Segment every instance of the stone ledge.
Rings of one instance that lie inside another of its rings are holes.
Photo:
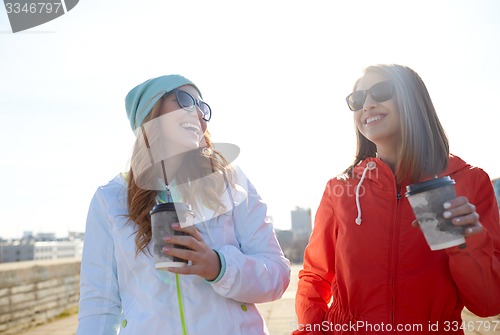
[[[0,301],[0,333],[5,335],[12,334],[18,334],[25,329],[42,324],[70,311],[76,310],[78,306],[79,294],[79,278],[81,258],[68,258],[65,259],[30,261],[0,264],[0,292],[2,293]]]

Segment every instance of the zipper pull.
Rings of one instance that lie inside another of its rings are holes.
[[[168,185],[166,185],[166,202],[169,203],[173,202],[172,195],[171,196],[170,186]]]
[[[397,192],[396,199],[399,200],[401,199],[401,193],[399,192]]]

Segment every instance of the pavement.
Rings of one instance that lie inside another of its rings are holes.
[[[281,299],[273,302],[261,304],[257,306],[267,323],[270,335],[289,335],[297,326],[297,320],[295,314],[294,305],[295,293],[297,288],[298,272],[301,268],[301,265],[292,265],[291,281],[289,287]],[[465,328],[464,330],[466,335],[500,335],[500,315],[495,317],[485,318],[479,318],[465,309],[462,314]],[[77,314],[73,314],[64,318],[26,330],[18,335],[75,335],[78,321]]]

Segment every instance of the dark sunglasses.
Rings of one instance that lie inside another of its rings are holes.
[[[357,111],[363,108],[368,92],[372,96],[373,100],[377,102],[383,102],[388,100],[392,98],[394,89],[393,85],[391,81],[383,81],[373,85],[369,90],[360,90],[353,92],[346,97],[347,104],[351,111]]]
[[[203,115],[202,119],[208,122],[211,118],[211,109],[209,105],[203,101],[194,98],[192,95],[185,91],[178,89],[173,90],[174,94],[175,92],[176,99],[180,107],[186,110],[191,112],[196,110],[196,105],[200,109]]]

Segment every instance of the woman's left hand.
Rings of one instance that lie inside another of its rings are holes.
[[[190,249],[170,248],[164,248],[163,252],[168,255],[191,261],[191,265],[188,266],[168,268],[168,271],[180,274],[192,274],[200,276],[209,281],[214,280],[219,274],[221,269],[221,265],[219,257],[215,251],[206,244],[199,231],[194,227],[181,228],[178,224],[173,224],[172,228],[177,231],[181,231],[189,235],[173,235],[164,237],[164,241],[170,244],[182,245]]]
[[[467,198],[463,196],[460,196],[452,200],[445,202],[443,206],[445,210],[443,213],[443,217],[446,219],[451,219],[452,224],[456,226],[461,226],[465,227],[465,237],[473,235],[478,234],[482,232],[483,228],[479,221],[479,215],[476,211],[476,207],[469,202]]]
[[[444,207],[443,217],[447,219],[451,219],[452,224],[459,226],[465,226],[465,238],[472,235],[479,234],[484,229],[479,221],[479,214],[477,214],[475,206],[469,202],[467,198],[463,196],[461,196],[449,201],[448,201],[443,205]],[[419,227],[418,222],[419,221],[415,220],[411,223],[415,227]]]

